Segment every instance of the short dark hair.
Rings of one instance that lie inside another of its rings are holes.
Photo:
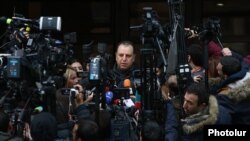
[[[187,87],[187,88],[186,92],[189,93],[190,93],[194,94],[198,96],[198,105],[202,104],[203,103],[208,104],[209,100],[209,95],[207,91],[206,92],[205,84],[201,82],[199,83],[195,83],[195,82],[191,84]]]
[[[143,141],[161,141],[163,138],[163,132],[161,127],[157,122],[152,120],[147,120],[149,121],[146,121],[142,127],[141,138],[142,136]]]
[[[133,42],[126,40],[119,42],[117,46],[116,51],[117,53],[117,50],[120,45],[123,45],[130,46],[128,45],[132,46],[133,50],[133,53],[135,53],[135,50]]]
[[[198,66],[203,66],[204,63],[203,59],[204,60],[203,56],[203,52],[202,47],[198,44],[191,44],[188,48],[188,56],[189,54],[191,58],[193,63]]]
[[[220,62],[222,65],[222,72],[227,75],[229,76],[240,71],[241,69],[241,65],[240,61],[236,58],[231,56],[223,56],[220,61]]]
[[[55,117],[50,113],[46,112],[42,112],[34,116],[34,117],[31,121],[31,135],[34,141],[54,141],[56,139],[57,135],[57,122]]]
[[[0,113],[0,131],[3,132],[7,132],[8,130],[10,119],[8,114],[2,111]]]
[[[102,139],[110,138],[111,132],[111,117],[112,119],[111,115],[112,117],[111,113],[107,110],[100,110],[99,117],[99,138]]]
[[[83,120],[78,120],[77,125],[78,123],[78,128],[76,132],[76,137],[79,138],[84,141],[96,141],[98,138],[98,133],[99,129],[97,123],[95,121],[86,119],[81,119]]]

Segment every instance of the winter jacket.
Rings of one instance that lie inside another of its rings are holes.
[[[168,138],[168,141],[203,141],[203,129],[205,125],[226,124],[231,124],[231,117],[229,111],[224,107],[219,105],[217,100],[215,96],[211,95],[210,94],[209,102],[208,106],[202,111],[196,114],[188,116],[189,117],[183,118],[179,123],[177,118],[173,118],[167,117],[165,127],[169,127],[165,129],[165,139]],[[168,107],[166,114],[173,117],[173,110],[176,110],[174,109],[169,109]],[[179,132],[179,136],[177,140],[175,136],[172,136],[176,133],[174,131]],[[175,129],[178,125],[180,129]],[[170,108],[174,106],[169,106]],[[177,125],[172,125],[174,124],[179,124]],[[169,128],[173,128],[171,129],[167,129]]]
[[[227,110],[231,112],[232,118],[232,123],[235,124],[250,124],[250,79],[247,79],[242,86],[235,88],[231,89],[226,95],[218,94],[217,97],[219,104],[226,108]]]

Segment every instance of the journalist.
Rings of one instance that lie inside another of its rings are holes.
[[[84,97],[85,93],[83,92],[84,88],[80,85],[79,80],[77,76],[77,71],[73,68],[69,66],[64,74],[65,82],[64,88],[61,88],[57,90],[56,97],[56,117],[58,124],[58,137],[63,139],[67,138],[71,138],[71,131],[73,127],[74,121],[75,120],[81,115],[81,116],[85,116],[90,115],[87,104],[87,102],[92,100],[93,96],[93,94],[89,95],[88,97]]]

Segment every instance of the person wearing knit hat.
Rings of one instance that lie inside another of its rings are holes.
[[[214,56],[221,56],[221,53],[222,49],[218,44],[213,41],[210,41],[208,44],[208,55],[209,57]]]
[[[214,78],[219,76],[218,71],[217,73],[216,67],[219,62],[222,55],[221,50],[222,52],[222,49],[218,44],[213,41],[210,41],[208,44],[208,64],[209,62],[208,67],[208,75],[209,77],[213,77]]]

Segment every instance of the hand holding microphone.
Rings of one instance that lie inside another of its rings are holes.
[[[132,94],[133,96],[133,91],[131,87],[131,81],[129,79],[125,79],[123,83],[124,88],[128,88],[129,90],[130,97]]]
[[[80,84],[76,84],[75,86],[74,84],[74,87],[77,91],[75,95],[75,101],[76,105],[80,105],[84,103],[83,94],[83,88]]]

